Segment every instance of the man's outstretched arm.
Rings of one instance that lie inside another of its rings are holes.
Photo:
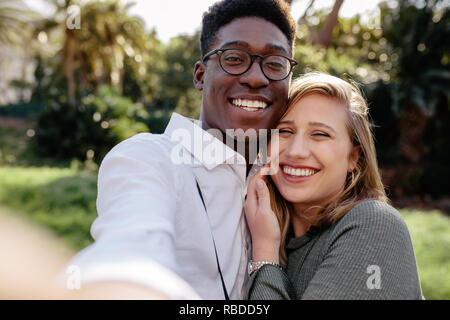
[[[99,283],[125,283],[151,288],[170,297],[179,299],[195,297],[195,292],[180,278],[176,276],[177,269],[174,244],[176,211],[179,191],[182,185],[178,178],[175,165],[168,161],[170,153],[166,146],[149,134],[141,134],[125,141],[114,148],[105,158],[99,169],[97,207],[98,217],[92,225],[91,232],[95,242],[76,256],[67,267],[75,266],[79,268],[83,286]]]

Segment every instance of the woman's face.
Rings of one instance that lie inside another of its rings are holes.
[[[359,154],[358,149],[352,145],[346,124],[348,120],[346,107],[336,99],[314,93],[300,99],[280,121],[277,127],[279,131],[279,169],[272,179],[283,197],[297,207],[307,208],[313,205],[323,206],[328,203],[344,189],[347,174],[355,168]]]

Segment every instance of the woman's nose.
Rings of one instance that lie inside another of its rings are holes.
[[[304,137],[302,134],[296,134],[291,140],[287,147],[286,152],[289,157],[294,158],[308,158],[311,154],[308,141]]]

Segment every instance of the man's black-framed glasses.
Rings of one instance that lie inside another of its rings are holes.
[[[233,48],[229,48],[225,49],[216,49],[206,54],[202,60],[203,62],[215,53],[219,56],[219,63],[222,69],[227,73],[233,75],[241,75],[248,71],[252,66],[255,59],[259,57],[259,64],[263,73],[267,79],[275,81],[283,80],[289,76],[293,68],[298,64],[296,60],[286,57],[282,55],[274,54],[265,55],[253,54],[243,49]]]

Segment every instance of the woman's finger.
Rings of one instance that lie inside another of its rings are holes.
[[[257,179],[256,182],[256,187],[258,199],[257,201],[258,205],[258,211],[266,213],[267,212],[271,212],[270,198],[270,194],[267,186],[265,182],[261,179]]]

